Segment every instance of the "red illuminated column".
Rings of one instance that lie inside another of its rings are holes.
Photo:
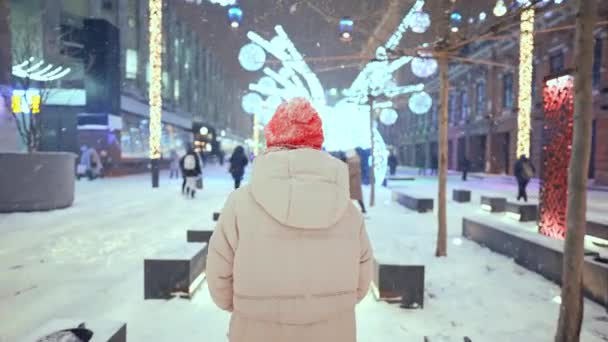
[[[544,109],[543,154],[543,164],[541,178],[540,201],[540,213],[539,230],[541,234],[561,239],[565,238],[566,226],[567,192],[568,186],[568,167],[571,154],[573,106],[573,78],[570,74],[556,77],[545,80],[543,91]]]

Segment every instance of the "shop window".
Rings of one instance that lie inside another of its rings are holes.
[[[503,107],[506,108],[513,108],[514,101],[513,88],[513,74],[510,73],[508,74],[503,75]]]
[[[600,37],[595,39],[594,52],[593,70],[592,79],[592,83],[594,88],[599,87],[601,78],[601,73],[603,45],[603,41]]]
[[[132,49],[128,49],[126,50],[125,73],[125,78],[128,79],[134,79],[137,77],[138,67],[138,54],[137,50]]]

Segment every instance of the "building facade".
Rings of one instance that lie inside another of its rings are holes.
[[[81,145],[94,146],[106,152],[117,163],[141,163],[148,158],[148,117],[148,90],[150,78],[150,65],[148,61],[148,0],[10,0],[10,22],[13,65],[32,56],[53,64],[71,68],[71,72],[65,77],[51,84],[45,84],[45,100],[42,107],[43,129],[40,149],[50,151],[78,151]],[[197,33],[196,23],[180,12],[181,8],[165,2],[163,15],[162,93],[163,97],[162,142],[163,154],[168,156],[171,149],[180,150],[193,141],[192,128],[201,123],[221,133],[225,140],[242,142],[251,133],[251,118],[242,112],[235,90],[236,83],[224,69],[220,60],[205,43],[205,37]],[[23,81],[13,76],[13,87],[21,87]]]
[[[490,65],[482,63],[460,63],[452,61],[449,68],[450,85],[448,106],[449,120],[448,161],[449,169],[459,170],[465,157],[471,162],[472,171],[500,174],[512,174],[516,159],[517,125],[519,39],[486,40],[471,44],[460,51],[460,55],[473,60],[497,62],[502,65]],[[548,11],[537,17],[534,56],[532,121],[531,142],[531,159],[538,169],[542,168],[543,99],[542,94],[544,78],[572,68],[577,62],[573,60],[574,40],[574,13],[570,10],[555,12]],[[406,165],[429,167],[437,155],[439,99],[439,78],[435,77],[426,84],[426,90],[432,95],[434,103],[429,113],[422,115],[414,115],[407,110],[403,110],[398,121],[393,127],[384,128],[390,142],[396,149],[402,163]],[[608,28],[604,23],[595,29],[593,77],[594,112],[591,162],[589,176],[598,184],[608,185]],[[608,17],[608,3],[600,2],[599,18]]]

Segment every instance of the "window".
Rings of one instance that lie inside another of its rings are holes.
[[[482,115],[485,113],[486,103],[486,91],[485,82],[481,81],[477,83],[476,88],[476,107],[477,115]]]
[[[550,70],[551,74],[559,73],[559,72],[563,71],[564,67],[564,55],[562,51],[551,56],[550,57]]]
[[[125,78],[128,79],[134,79],[137,77],[138,67],[138,54],[137,50],[131,49],[127,49],[126,51],[125,74]]]
[[[594,48],[594,59],[593,66],[592,83],[594,88],[599,86],[601,78],[602,55],[603,43],[602,38],[596,38]]]
[[[458,98],[457,94],[453,93],[449,94],[448,115],[448,122],[454,122],[456,119],[456,112],[458,108],[457,104]]]
[[[461,120],[466,120],[468,117],[469,113],[468,98],[467,93],[466,91],[462,91],[460,95],[460,100],[461,108],[460,110]]]
[[[503,75],[503,107],[506,108],[513,108],[513,103],[514,99],[513,92],[513,74],[510,73],[508,74]]]

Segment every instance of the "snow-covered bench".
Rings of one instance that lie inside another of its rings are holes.
[[[518,264],[541,275],[557,284],[561,284],[563,261],[563,241],[545,236],[533,231],[526,230],[519,228],[521,224],[517,223],[510,224],[498,218],[487,215],[482,216],[478,215],[463,218],[462,231],[463,236],[480,244],[495,252],[511,257]],[[586,251],[583,267],[583,286],[586,297],[608,307],[608,264],[601,262],[597,252]]]
[[[198,242],[209,243],[209,241],[213,232],[213,230],[204,230],[192,229],[187,231],[187,242]]]
[[[491,212],[504,212],[506,208],[506,198],[502,197],[482,196],[481,197],[481,208],[484,210]]]
[[[185,298],[190,298],[203,281],[207,255],[207,243],[184,243],[176,246],[172,250],[155,257],[149,258],[144,260],[144,299],[167,299],[177,296]]]
[[[471,191],[463,189],[454,189],[453,192],[453,200],[454,202],[463,203],[470,202],[471,200]]]
[[[424,304],[424,290],[425,266],[421,265],[405,265],[385,264],[375,259],[372,286],[373,293],[377,300],[383,300],[391,302],[400,302],[403,308],[422,308]]]
[[[84,328],[90,330],[93,334],[90,342],[127,342],[127,324],[123,322],[96,320],[59,319],[52,319],[22,338],[17,342],[34,342],[51,334],[64,330],[77,328],[80,324],[84,323]]]
[[[507,216],[515,219],[521,222],[537,221],[538,217],[538,205],[536,204],[521,203],[513,202],[507,202],[506,206]]]
[[[424,213],[429,211],[433,211],[434,203],[433,199],[425,197],[421,195],[415,194],[407,194],[400,191],[393,191],[393,200],[404,206],[409,209],[414,210],[420,213]]]
[[[588,220],[587,222],[586,229],[586,233],[587,235],[603,239],[608,240],[608,223],[603,223],[598,221],[592,220]]]

